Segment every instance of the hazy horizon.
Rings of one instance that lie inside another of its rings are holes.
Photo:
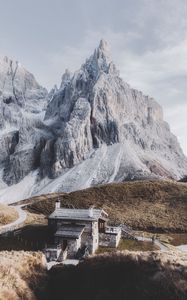
[[[101,38],[107,40],[110,46],[113,60],[120,71],[121,77],[133,87],[155,98],[162,106],[164,110],[165,120],[169,122],[172,132],[178,137],[185,154],[187,154],[187,142],[186,138],[187,126],[187,103],[186,99],[187,91],[186,81],[187,77],[187,2],[183,0],[124,0],[112,1],[71,0],[67,1],[63,0],[41,0],[29,2],[18,0],[14,2],[0,0],[1,17],[0,22],[0,54],[8,56],[20,61],[29,71],[33,73],[40,84],[50,89],[56,84],[60,84],[61,76],[66,68],[73,72],[79,68],[86,58],[90,56],[98,45]]]

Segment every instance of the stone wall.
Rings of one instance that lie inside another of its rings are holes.
[[[96,253],[94,252],[98,249],[99,243],[99,237],[98,226],[98,222],[93,222],[92,225],[92,236],[93,246],[92,253]]]
[[[58,258],[62,250],[60,248],[58,249],[52,249],[49,248],[45,249],[45,254],[47,261],[56,261]]]
[[[108,247],[117,248],[119,244],[121,238],[121,234],[120,232],[116,234],[108,233],[100,233],[99,236],[99,246]]]
[[[77,239],[68,239],[67,242],[67,258],[74,258],[78,250],[81,246],[81,236]]]
[[[73,254],[73,249],[75,246],[76,251],[81,247],[85,246],[85,244],[88,248],[90,254],[94,254],[97,249],[98,249],[99,243],[98,223],[97,221],[93,222],[89,221],[77,221],[75,222],[77,225],[81,225],[85,226],[85,227],[80,239],[78,241],[77,239],[77,244],[76,246],[75,240],[68,240],[68,247],[70,244],[70,252],[72,256]],[[61,226],[66,225],[71,222],[69,222],[61,220],[49,220],[49,226],[54,228],[54,230],[55,230]],[[61,243],[61,239],[59,238],[55,238],[55,242],[57,243]]]
[[[94,254],[97,249],[98,249],[99,243],[98,226],[98,222],[94,222],[87,224],[82,235],[81,240],[82,238],[81,245],[81,246],[85,246],[84,245],[88,246],[88,247],[90,254]]]

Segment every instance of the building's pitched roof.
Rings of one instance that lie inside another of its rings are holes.
[[[57,233],[56,231],[55,236],[60,237],[73,238],[77,238],[75,239],[79,238],[83,231],[85,227],[86,226],[73,225],[69,225],[71,226],[65,225],[67,226],[62,226],[58,228]]]
[[[92,214],[90,214],[90,209],[73,209],[61,208],[57,208],[49,217],[50,219],[54,219],[75,220],[80,220],[89,221],[101,219],[107,220],[108,216],[108,215],[104,210],[100,209],[92,209]]]

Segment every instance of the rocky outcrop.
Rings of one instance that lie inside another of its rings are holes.
[[[0,83],[1,96],[0,109],[0,137],[2,144],[2,148],[0,152],[0,164],[2,168],[0,181],[4,180],[9,185],[17,183],[32,171],[38,169],[35,186],[32,187],[32,193],[47,192],[59,190],[69,191],[84,188],[89,186],[108,182],[147,178],[164,177],[177,179],[187,174],[187,159],[184,155],[176,138],[170,131],[169,125],[164,121],[162,108],[153,98],[146,96],[141,92],[133,89],[119,77],[119,73],[111,59],[107,43],[102,40],[99,46],[81,68],[72,75],[67,69],[63,76],[59,89],[55,86],[48,95],[43,88],[38,85],[33,76],[18,64],[12,62],[6,58],[1,63],[0,71],[3,75],[4,80]]]
[[[34,150],[39,148],[39,144],[40,136],[43,136],[42,129],[42,122],[47,104],[46,98],[48,94],[46,89],[45,89],[39,85],[32,74],[30,73],[17,62],[15,62],[6,57],[0,59],[0,139],[1,143],[0,156],[0,169],[3,168],[3,179],[6,183],[11,184],[19,182],[26,175],[37,166],[36,162],[38,159],[38,151]]]
[[[0,95],[3,100],[4,104],[16,103],[20,106],[25,106],[29,100],[32,101],[34,97],[35,100],[46,97],[47,91],[38,84],[33,75],[20,65],[20,63],[16,61],[16,62],[6,57],[3,58],[0,58],[0,73],[1,77],[0,84]]]

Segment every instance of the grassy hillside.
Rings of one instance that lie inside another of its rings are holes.
[[[0,253],[0,300],[17,300],[22,299],[33,300],[37,299],[37,291],[39,291],[41,284],[45,278],[46,273],[43,262],[42,258],[42,254],[38,252],[30,252],[18,251],[20,252],[13,251],[9,252],[5,251]],[[36,293],[32,292],[35,291]]]
[[[133,182],[116,183],[89,188],[81,191],[78,191],[67,194],[55,194],[42,196],[43,198],[36,197],[32,200],[32,204],[28,206],[28,209],[33,212],[42,213],[47,215],[54,210],[55,199],[60,198],[62,207],[74,207],[81,208],[88,207],[91,205],[105,209],[109,214],[111,221],[115,223],[126,223],[134,228],[146,230],[154,230],[187,231],[187,184],[169,181],[137,181]]]
[[[57,300],[61,299],[72,300],[119,300],[123,299],[134,300],[182,300],[186,299],[187,293],[187,275],[186,271],[187,267],[187,254],[172,252],[131,252],[127,251],[100,255],[91,257],[77,266],[72,266],[58,265],[54,267],[47,273],[41,252],[5,251],[0,253],[0,300]]]
[[[18,214],[16,210],[12,207],[1,204],[0,205],[0,226],[7,224],[14,221],[18,218]]]
[[[145,253],[139,252],[127,252],[122,253],[103,255],[91,258],[75,267],[73,266],[57,266],[52,268],[49,274],[50,278],[48,284],[47,300],[58,300],[60,294],[63,299],[70,300],[78,299],[85,300],[120,300],[124,299],[133,300],[184,300],[187,296],[187,275],[186,271],[187,265],[187,255],[180,254],[180,257],[174,253],[149,252]]]

